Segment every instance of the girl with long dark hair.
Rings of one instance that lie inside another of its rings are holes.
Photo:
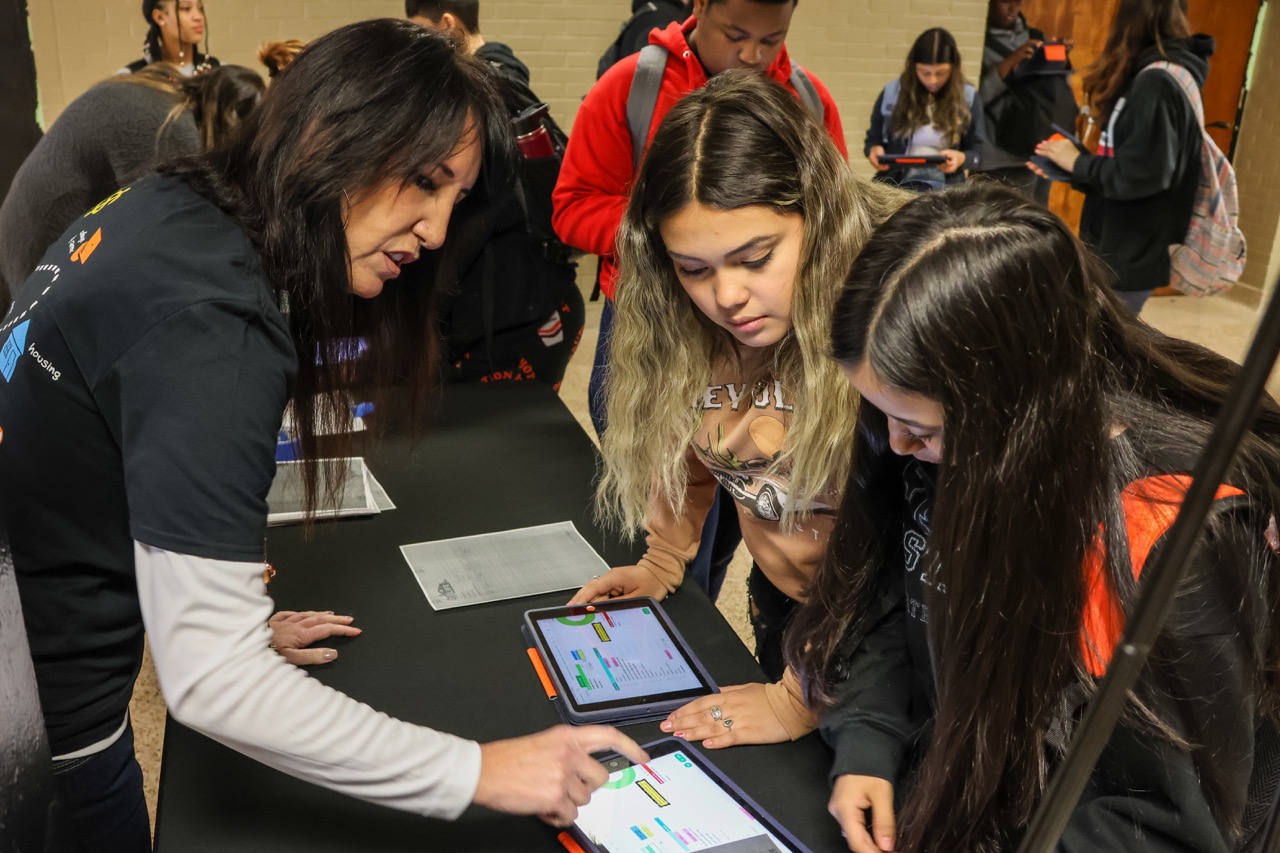
[[[1132,320],[1109,291],[1100,265],[1057,217],[1010,189],[987,183],[920,197],[891,218],[865,245],[834,310],[832,351],[861,396],[850,473],[830,551],[787,639],[787,651],[835,749],[831,808],[857,851],[1015,850],[1107,662],[1135,600],[1141,573],[1172,521],[1236,367],[1226,359]],[[1254,764],[1255,750],[1275,746],[1277,563],[1265,530],[1280,506],[1280,410],[1268,397],[1222,487],[1172,615],[1065,831],[1061,850],[1228,851],[1254,826],[1264,763]]]
[[[596,501],[601,515],[630,534],[644,526],[649,547],[637,566],[616,567],[578,592],[572,603],[620,595],[664,596],[681,586],[718,486],[730,492],[754,564],[748,581],[757,656],[773,685],[755,684],[697,700],[672,715],[662,728],[713,747],[796,738],[814,727],[781,658],[781,636],[825,549],[852,428],[853,393],[827,354],[829,318],[834,298],[857,249],[900,201],[902,193],[853,177],[832,141],[788,90],[760,75],[732,70],[716,76],[673,108],[657,132],[644,161],[619,233],[620,280],[607,397],[609,428],[603,435],[604,473]]]
[[[313,42],[277,80],[261,104],[222,145],[125,187],[86,213],[47,251],[0,327],[5,356],[0,369],[0,521],[10,543],[48,733],[69,824],[85,850],[149,851],[151,841],[126,708],[142,656],[144,624],[169,712],[175,719],[279,770],[350,795],[419,814],[453,818],[471,803],[567,823],[607,774],[589,752],[610,747],[644,758],[632,742],[609,728],[561,729],[484,746],[380,714],[302,673],[292,662],[310,641],[358,633],[349,617],[316,613],[268,622],[264,536],[277,433],[291,404],[311,511],[340,493],[340,474],[319,463],[316,438],[350,415],[342,392],[353,383],[376,400],[393,381],[402,384],[410,416],[423,408],[437,379],[432,314],[435,285],[423,255],[441,252],[451,215],[481,215],[509,186],[514,146],[503,107],[487,71],[444,38],[404,21],[374,20],[341,28]],[[349,339],[359,334],[368,351],[351,362]]]
[[[172,64],[156,63],[132,75],[115,75],[91,88],[68,105],[23,162],[0,206],[0,307],[7,308],[11,291],[25,280],[49,246],[76,218],[160,162],[206,149],[249,114],[265,89],[260,74],[240,66],[223,66],[194,78],[183,77]]]
[[[1183,241],[1189,227],[1195,195],[1201,175],[1200,157],[1203,129],[1177,75],[1194,90],[1203,88],[1215,44],[1211,35],[1192,35],[1187,19],[1187,0],[1121,0],[1102,54],[1088,70],[1083,81],[1085,98],[1104,130],[1096,154],[1081,154],[1069,140],[1045,140],[1036,149],[1070,174],[1072,186],[1086,194],[1079,235],[1113,271],[1113,286],[1124,304],[1137,315],[1154,289],[1170,284],[1169,246]],[[1143,70],[1159,62],[1171,64],[1169,68]]]
[[[964,181],[965,170],[977,167],[984,130],[981,100],[976,97],[977,89],[966,81],[962,72],[960,52],[953,36],[944,28],[932,28],[922,33],[911,46],[902,75],[883,89],[874,106],[864,145],[864,153],[876,170],[875,179],[922,189]],[[943,156],[946,161],[938,165],[900,166],[880,162],[884,155]]]
[[[207,71],[220,65],[218,58],[200,52],[199,45],[203,40],[207,46],[206,19],[203,0],[142,0],[142,14],[148,25],[141,58],[130,63],[118,72],[122,74],[135,73],[151,63],[166,62],[178,68],[181,75],[192,76]]]

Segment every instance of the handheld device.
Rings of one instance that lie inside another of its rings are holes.
[[[660,718],[698,696],[716,693],[718,688],[658,603],[650,597],[601,601],[594,604],[529,610],[524,616],[524,630],[536,653],[535,669],[540,659],[563,716],[571,723],[632,722]]]
[[[626,757],[613,755],[601,760],[610,772],[609,780],[594,793],[566,834],[574,845],[560,837],[568,849],[594,853],[657,853],[716,850],[737,853],[809,853],[808,849],[690,744],[677,738],[666,738],[644,746],[651,760],[634,766]]]
[[[1072,179],[1072,175],[1046,156],[1033,153],[1029,161],[1040,167],[1052,181],[1068,182]],[[1087,147],[1071,132],[1054,123],[1051,128],[1054,132],[1053,136],[1049,137],[1050,140],[1061,139],[1066,139],[1072,143],[1080,153],[1089,153]]]
[[[1069,50],[1065,43],[1049,41],[1041,43],[1032,55],[1015,67],[1009,77],[1015,79],[1027,77],[1065,75],[1072,70],[1068,54]]]
[[[946,157],[942,155],[893,155],[885,154],[878,157],[880,164],[891,166],[908,166],[939,165],[946,163]]]

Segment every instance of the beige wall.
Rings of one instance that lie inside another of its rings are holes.
[[[798,5],[788,43],[793,55],[829,86],[840,110],[852,159],[866,175],[871,171],[859,153],[872,103],[884,84],[900,72],[907,49],[918,33],[931,26],[947,26],[958,39],[970,78],[977,78],[986,0],[803,0]],[[551,104],[555,116],[569,128],[580,100],[594,80],[596,61],[629,12],[629,0],[483,0],[481,23],[487,37],[509,43],[532,72],[534,90]],[[46,127],[71,100],[95,82],[140,55],[145,29],[138,0],[28,0],[40,91]],[[256,50],[261,42],[278,38],[311,39],[335,27],[363,18],[402,14],[401,0],[206,0],[211,52],[225,62],[257,67]]]
[[[1246,236],[1249,254],[1241,284],[1232,290],[1233,297],[1256,304],[1264,292],[1269,294],[1280,271],[1280,159],[1276,155],[1276,140],[1280,132],[1280,99],[1273,94],[1280,89],[1280,10],[1272,7],[1265,16],[1262,32],[1257,40],[1250,94],[1246,103],[1234,162],[1240,187],[1241,226]]]
[[[825,81],[839,105],[852,162],[862,174],[871,174],[860,148],[872,105],[883,84],[899,73],[908,47],[918,33],[931,26],[947,26],[958,38],[969,79],[977,79],[987,0],[803,0],[798,5],[788,43],[794,57]],[[593,81],[597,57],[616,34],[629,9],[629,0],[483,0],[481,25],[488,38],[508,42],[532,70],[533,88],[547,101],[562,124],[570,128],[580,100]],[[98,80],[139,56],[145,29],[137,0],[28,0],[45,126],[76,96]],[[1262,38],[1236,159],[1242,193],[1242,218],[1251,253],[1243,284],[1232,292],[1233,297],[1254,305],[1280,270],[1280,161],[1272,150],[1280,129],[1280,100],[1266,95],[1280,89],[1280,15],[1268,15]],[[401,0],[206,0],[212,51],[223,61],[257,67],[256,50],[262,42],[277,38],[311,39],[339,25],[363,18],[401,14]]]

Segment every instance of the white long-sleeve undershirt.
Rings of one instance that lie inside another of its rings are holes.
[[[184,724],[283,773],[368,801],[428,816],[453,819],[471,802],[480,777],[480,751],[478,743],[394,719],[319,682],[269,649],[271,634],[266,622],[275,609],[262,580],[263,564],[213,560],[170,552],[135,542],[135,562],[140,605],[160,685],[172,716]]]

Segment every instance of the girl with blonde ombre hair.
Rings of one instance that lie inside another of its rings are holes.
[[[807,594],[809,582],[824,552],[847,469],[856,398],[829,355],[833,302],[860,246],[899,203],[900,192],[855,178],[829,137],[785,88],[758,75],[726,71],[680,102],[662,122],[642,166],[617,238],[621,267],[607,389],[608,428],[603,437],[604,473],[596,499],[599,514],[627,531],[646,528],[648,548],[638,565],[615,568],[578,591],[571,603],[618,596],[651,595],[659,599],[680,587],[718,485],[733,496],[747,547],[755,561],[748,581],[757,656],[773,684],[725,688],[725,694],[700,698],[674,713],[661,727],[712,748],[796,738],[814,727],[794,679],[784,672],[780,641],[791,611]]]

